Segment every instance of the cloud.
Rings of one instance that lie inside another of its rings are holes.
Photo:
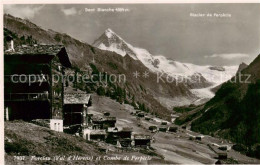
[[[16,17],[18,17],[26,19],[34,18],[34,16],[45,6],[43,5],[4,5],[4,13],[10,14]]]
[[[203,56],[206,58],[221,58],[227,60],[240,59],[244,58],[248,58],[249,56],[248,54],[234,53],[232,54],[215,54],[207,56]]]
[[[73,7],[71,8],[65,9],[61,9],[61,10],[64,14],[68,16],[71,15],[76,15],[77,14],[77,10]]]

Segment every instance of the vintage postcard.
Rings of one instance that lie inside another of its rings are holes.
[[[151,3],[117,2],[109,3],[79,2],[62,3],[18,2],[2,3],[2,30],[2,57],[3,79],[2,98],[3,152],[4,164],[119,164],[260,164],[260,32],[260,3],[180,3],[161,2]]]

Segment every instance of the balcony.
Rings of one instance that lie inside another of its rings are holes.
[[[24,74],[16,74],[12,75],[5,75],[4,77],[4,81],[7,83],[27,83],[31,84],[36,83],[41,83],[48,82],[49,78],[49,76],[45,74],[32,74],[28,75]]]
[[[7,101],[47,101],[49,98],[49,94],[47,93],[8,93],[10,94],[5,94],[4,98],[6,102]]]

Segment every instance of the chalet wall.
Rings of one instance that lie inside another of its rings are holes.
[[[50,119],[50,129],[58,132],[63,132],[63,120],[61,119]]]

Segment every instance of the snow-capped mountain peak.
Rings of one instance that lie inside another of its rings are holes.
[[[135,47],[128,43],[113,31],[111,29],[107,29],[93,44],[93,46],[97,47],[103,50],[113,51],[122,56],[125,56],[126,54],[130,55],[133,59],[141,61],[149,70],[153,72],[162,73],[170,76],[174,78],[178,78],[181,77],[187,79],[191,79],[191,77],[198,74],[202,76],[207,82],[213,86],[218,85],[228,80],[233,76],[234,76],[237,70],[238,66],[202,66],[188,63],[184,63],[176,61],[169,59],[162,55],[152,55],[148,50],[141,48]],[[209,88],[211,88],[207,87],[207,92]],[[212,95],[209,96],[212,97]]]
[[[109,33],[115,33],[109,28],[104,31],[107,33],[111,32]]]
[[[137,60],[134,50],[133,46],[129,44],[125,41],[117,34],[112,30],[109,28],[107,29],[106,29],[104,33],[96,40],[94,42],[92,45],[99,48],[103,50],[107,50],[110,51],[115,52],[120,55],[125,56],[126,54],[130,55],[133,59]]]
[[[110,38],[116,35],[117,37],[118,35],[116,33],[109,28],[105,30],[105,35],[109,38]]]

